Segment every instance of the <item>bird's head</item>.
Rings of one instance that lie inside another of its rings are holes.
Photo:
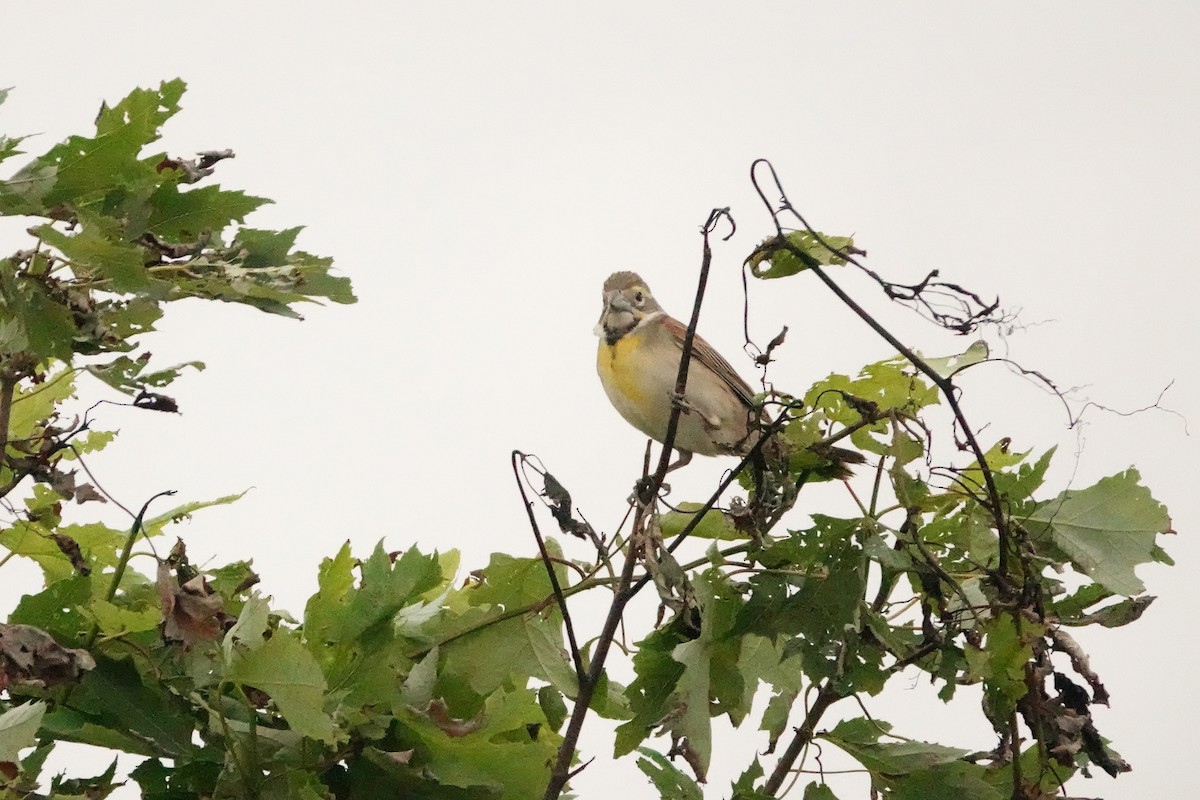
[[[627,271],[613,273],[605,282],[602,294],[603,306],[601,316],[593,332],[612,343],[642,324],[660,316],[664,313],[643,279],[635,273]]]

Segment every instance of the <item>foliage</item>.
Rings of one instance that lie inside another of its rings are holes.
[[[1134,569],[1150,561],[1170,562],[1157,540],[1171,522],[1133,468],[1083,489],[1047,491],[1042,484],[1053,453],[1016,452],[1006,437],[984,449],[960,410],[958,375],[987,358],[977,347],[951,359],[926,359],[899,345],[900,355],[817,383],[800,397],[768,396],[773,433],[733,473],[744,489],[667,509],[656,496],[663,468],[638,482],[631,524],[607,540],[572,515],[569,492],[533,461],[515,453],[521,485],[540,474],[540,493],[561,531],[593,541],[595,557],[568,561],[529,509],[541,556],[498,555],[457,583],[458,554],[375,551],[357,558],[347,545],[322,562],[301,622],[270,606],[249,563],[194,567],[180,541],[143,574],[128,567],[135,540],[158,549],[172,521],[237,497],[185,503],[153,517],[144,506],[126,529],[63,520],[76,506],[106,499],[78,470],[113,437],[65,414],[88,374],[147,410],[174,411],[175,399],[161,393],[188,364],[161,367],[134,353],[170,301],[191,297],[238,303],[288,317],[305,301],[353,302],[349,282],[330,273],[331,261],[293,249],[298,229],[274,232],[241,227],[246,216],[266,200],[205,183],[228,151],[186,160],[148,151],[179,106],[184,84],[173,80],[101,109],[93,137],[71,137],[0,181],[0,214],[30,218],[31,246],[0,263],[0,483],[8,516],[0,528],[1,562],[29,558],[44,575],[44,589],[22,599],[0,630],[0,795],[106,796],[118,782],[114,766],[98,777],[42,780],[40,767],[57,741],[81,742],[139,756],[131,778],[146,798],[559,797],[576,766],[576,737],[590,713],[617,720],[616,754],[637,753],[637,765],[663,798],[699,798],[713,754],[713,718],[724,716],[776,754],[770,773],[755,759],[730,790],[742,800],[776,797],[818,739],[858,761],[880,796],[895,798],[1043,797],[1092,764],[1114,775],[1128,768],[1093,726],[1089,705],[1108,701],[1102,682],[1068,628],[1132,623],[1150,603]],[[949,702],[960,685],[979,685],[1000,745],[989,754],[905,738],[889,722],[855,715],[824,731],[821,716],[840,700],[877,696],[904,670],[925,672]],[[756,277],[829,280],[822,266],[857,264],[852,240],[780,228],[776,229],[748,258]],[[791,514],[809,485],[836,476],[828,464],[835,440],[869,456],[852,483],[869,489],[854,515]],[[580,647],[571,610],[584,596],[612,602],[603,629]],[[622,623],[636,637],[628,687],[609,679],[605,660]],[[953,424],[968,455],[944,459],[929,447],[935,425]],[[660,620],[630,619],[625,604],[648,586],[659,594]],[[704,540],[704,556],[685,564],[676,550],[689,536]],[[994,305],[941,322],[956,329],[986,321]],[[885,285],[889,294],[920,309],[922,288]],[[802,790],[812,800],[836,796],[822,776]],[[0,137],[0,160],[17,155],[22,139]],[[753,701],[764,691],[770,698],[756,719]]]

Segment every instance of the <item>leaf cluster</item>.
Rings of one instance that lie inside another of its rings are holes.
[[[1017,451],[1007,435],[984,447],[960,414],[960,370],[987,357],[977,349],[940,361],[908,352],[818,382],[800,396],[764,395],[763,436],[725,484],[707,501],[668,505],[638,482],[629,525],[604,538],[575,513],[566,487],[540,467],[541,496],[560,531],[592,542],[595,554],[575,559],[537,529],[539,556],[500,555],[458,580],[458,553],[387,552],[381,544],[363,558],[345,545],[318,566],[315,591],[298,618],[270,603],[250,562],[193,565],[183,542],[162,546],[173,523],[238,495],[185,503],[152,515],[149,500],[123,529],[76,518],[82,505],[112,501],[92,480],[88,460],[114,438],[65,412],[88,375],[133,398],[135,408],[173,411],[176,400],[162,392],[187,365],[151,366],[149,353],[131,357],[170,301],[189,297],[238,303],[288,317],[302,301],[353,301],[348,281],[330,274],[331,261],[293,249],[297,232],[241,228],[245,216],[267,201],[205,182],[231,153],[213,150],[190,160],[152,151],[163,124],[178,111],[184,84],[173,80],[100,109],[94,135],[69,138],[0,181],[0,214],[32,218],[30,246],[0,263],[0,564],[20,558],[38,565],[44,588],[23,598],[0,629],[0,797],[104,797],[120,784],[115,764],[97,777],[42,776],[43,763],[58,741],[81,742],[139,757],[129,777],[149,800],[216,798],[557,798],[573,773],[579,730],[591,714],[616,720],[615,755],[636,754],[639,767],[663,798],[700,798],[713,759],[714,720],[723,717],[763,746],[728,792],[743,800],[779,797],[802,768],[817,773],[802,794],[810,800],[836,797],[811,749],[824,743],[841,750],[868,774],[875,794],[891,798],[1042,798],[1093,766],[1115,775],[1129,767],[1096,729],[1090,708],[1109,696],[1072,629],[1133,623],[1151,604],[1135,568],[1169,559],[1158,543],[1171,521],[1132,468],[1088,487],[1054,491],[1043,485],[1054,452]],[[949,703],[963,686],[978,686],[998,745],[988,753],[915,740],[867,712],[870,699],[916,671]],[[756,276],[805,278],[862,255],[850,238],[779,230],[747,259]],[[815,483],[838,484],[858,461],[845,485],[857,512],[835,516],[808,505]],[[944,458],[931,447],[941,407],[950,406],[959,452]],[[578,603],[612,604],[600,635],[579,637]],[[642,590],[658,593],[658,618],[639,621],[625,610]],[[619,649],[629,653],[633,679],[625,686],[612,679],[606,657]],[[857,709],[833,727],[821,723],[830,707],[853,698]],[[16,155],[24,140],[0,137],[0,161]],[[687,561],[681,544],[705,546]]]
[[[1106,689],[1070,630],[1091,625],[1116,627],[1136,620],[1152,601],[1134,571],[1139,564],[1170,561],[1157,542],[1171,530],[1168,514],[1132,468],[1085,488],[1048,493],[1043,483],[1054,452],[1017,452],[1007,436],[985,449],[967,424],[959,403],[961,370],[986,361],[986,347],[975,345],[961,355],[931,360],[909,351],[863,368],[857,376],[831,375],[799,397],[767,395],[766,442],[743,461],[738,477],[746,496],[641,508],[630,531],[579,572],[597,575],[619,558],[635,559],[643,573],[617,601],[649,584],[660,594],[660,622],[636,644],[632,661],[635,677],[625,691],[631,717],[617,729],[616,755],[639,752],[639,765],[665,798],[699,797],[712,757],[713,719],[724,716],[737,729],[756,722],[766,754],[780,754],[769,776],[756,759],[731,789],[735,798],[776,797],[822,739],[840,748],[871,776],[873,790],[886,797],[1041,797],[1058,792],[1073,775],[1095,766],[1115,776],[1130,767],[1097,731],[1089,707],[1109,702]],[[905,739],[883,720],[855,715],[827,732],[817,726],[831,705],[854,697],[862,710],[900,674],[922,671],[949,703],[962,685],[982,688],[984,716],[996,733],[997,748],[985,753]],[[747,260],[757,277],[779,278],[842,263],[857,251],[851,239],[806,231],[769,238]],[[840,476],[848,460],[832,443],[851,443],[867,462],[847,484],[859,513],[836,517],[809,510],[807,526],[787,527],[808,485]],[[939,460],[931,444],[937,418],[933,408],[945,401],[953,406],[962,457]],[[712,540],[704,558],[681,564],[675,550],[688,537]],[[807,786],[805,797],[835,797],[823,777]],[[765,690],[770,699],[754,721],[754,700]],[[656,735],[668,740],[663,753],[647,747]]]

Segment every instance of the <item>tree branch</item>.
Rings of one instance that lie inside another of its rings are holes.
[[[764,791],[770,796],[778,796],[779,791],[798,758],[814,738],[815,729],[825,711],[838,700],[843,698],[832,686],[831,681],[827,680],[818,691],[816,698],[799,727],[795,729],[795,735],[785,751],[780,757],[773,771],[764,785]]]
[[[543,796],[544,800],[556,800],[573,774],[570,766],[590,704],[603,673],[606,660],[628,603],[644,585],[644,581],[633,587],[633,575],[637,565],[636,541],[643,533],[654,499],[661,488],[666,475],[682,409],[680,403],[673,403],[660,458],[653,475],[647,476],[645,470],[636,490],[637,507],[631,529],[625,560],[612,603],[596,642],[591,664],[580,686],[568,724],[551,770],[550,778]],[[714,209],[702,229],[703,245],[701,269],[692,314],[684,341],[675,387],[675,396],[684,396],[697,325],[712,256],[709,237],[722,217],[732,222],[728,209]]]

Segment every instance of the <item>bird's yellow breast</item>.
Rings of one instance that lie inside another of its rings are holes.
[[[615,395],[624,398],[628,403],[640,404],[645,401],[644,388],[640,380],[639,355],[640,338],[635,332],[622,337],[612,344],[601,338],[597,353],[597,369],[603,385],[610,397],[616,401]]]

